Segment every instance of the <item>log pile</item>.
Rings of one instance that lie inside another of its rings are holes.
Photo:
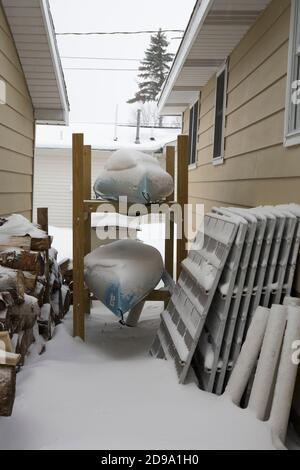
[[[12,353],[13,349],[11,341],[9,336],[7,332],[0,332],[0,416],[10,417],[12,413],[15,396],[16,384],[16,368],[22,356]]]
[[[52,240],[45,232],[45,237],[39,238],[27,236],[16,236],[0,237],[0,416],[11,416],[15,392],[16,369],[23,365],[30,348],[36,342],[40,355],[45,349],[45,345],[52,337],[55,326],[61,321],[69,310],[70,304],[70,292],[63,279],[57,259],[57,251],[51,247]],[[8,335],[9,343],[2,341],[1,336]],[[4,224],[6,220],[2,220],[0,225]]]

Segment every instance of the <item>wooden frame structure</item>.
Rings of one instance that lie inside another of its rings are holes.
[[[85,339],[85,315],[90,313],[90,294],[84,286],[84,258],[91,250],[91,214],[97,212],[101,206],[109,204],[114,206],[118,214],[120,210],[119,204],[106,201],[91,199],[92,147],[84,144],[84,134],[73,134],[72,150],[73,154],[73,335]],[[174,179],[177,198],[172,195],[165,203],[171,207],[175,202],[181,205],[183,215],[184,208],[188,201],[188,135],[178,135],[177,152],[174,146],[166,147],[166,169]],[[174,280],[175,226],[174,218],[170,218],[170,237],[165,242],[165,262],[166,272]],[[182,261],[186,258],[186,239],[182,237],[177,239],[176,276],[180,273]],[[167,289],[153,291],[145,301],[161,301],[168,302],[171,292]],[[131,204],[128,204],[125,216],[128,214]],[[182,220],[182,229],[184,229],[184,220]],[[151,204],[148,211],[151,212]],[[124,207],[121,211],[124,215]]]

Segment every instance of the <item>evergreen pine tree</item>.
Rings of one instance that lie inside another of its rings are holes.
[[[167,75],[170,69],[170,65],[173,59],[174,55],[167,52],[169,44],[165,35],[160,28],[158,33],[151,36],[151,40],[149,48],[145,51],[145,58],[141,63],[140,68],[139,66],[138,85],[139,89],[133,98],[127,102],[130,103],[156,101],[160,92]]]

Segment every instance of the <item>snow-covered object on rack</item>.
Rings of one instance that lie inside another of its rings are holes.
[[[96,181],[94,187],[94,191],[97,197],[99,197],[110,200],[116,200],[121,196],[127,196],[128,202],[135,203],[142,203],[142,204],[161,201],[172,194],[174,190],[174,182],[172,177],[165,171],[161,167],[157,159],[147,154],[133,150],[119,150],[112,154],[103,170]]]
[[[98,248],[85,257],[85,281],[90,291],[112,311],[116,315],[121,318],[141,301],[157,286],[161,279],[164,271],[164,267],[162,258],[159,252],[154,248],[139,241],[131,240],[121,240]]]
[[[37,225],[33,224],[27,219],[21,215],[17,214],[14,214],[9,217],[4,219],[0,219],[0,238],[2,241],[6,239],[11,236],[20,236],[20,237],[28,235],[33,238],[43,238],[47,236],[45,232],[39,229]]]

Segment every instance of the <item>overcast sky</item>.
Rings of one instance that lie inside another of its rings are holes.
[[[185,29],[194,6],[195,0],[186,0],[182,1],[174,0],[83,0],[50,0],[51,9],[55,25],[56,32],[118,31],[123,30],[129,31],[151,29],[156,31],[160,26],[164,29]],[[137,72],[89,71],[83,71],[65,70],[66,79],[71,108],[70,122],[113,122],[117,103],[120,109],[119,120],[127,122],[131,113],[129,105],[126,105],[126,100],[132,97],[137,89],[136,80]],[[149,34],[138,36],[77,36],[57,37],[61,56],[73,56],[106,57],[132,59],[142,59],[150,38]],[[125,68],[136,69],[140,63],[132,61],[115,61],[62,59],[64,69],[68,67],[117,68]],[[170,52],[176,52],[181,41],[171,40]],[[178,33],[170,33],[169,39],[180,36]]]

